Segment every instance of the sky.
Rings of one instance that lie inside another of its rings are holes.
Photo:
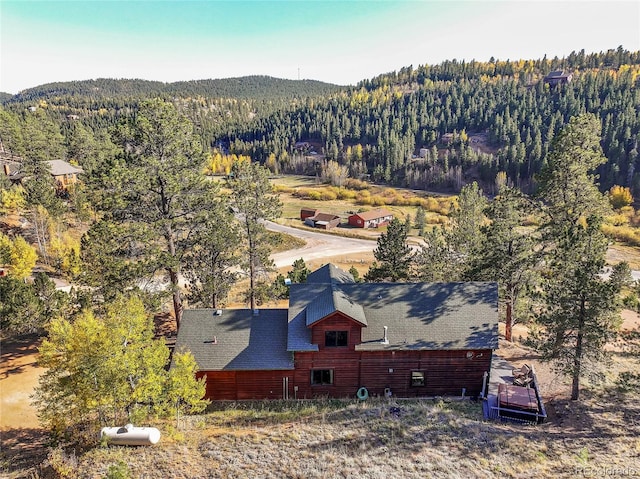
[[[410,65],[436,64],[445,60],[534,59],[566,56],[573,51],[598,52],[622,46],[631,51],[640,51],[640,0],[611,1],[485,0],[463,1],[328,0],[178,1],[81,0],[63,1],[0,0],[0,92],[13,93],[46,83],[101,78],[136,78],[166,82],[262,75],[291,79],[312,79],[346,86]]]

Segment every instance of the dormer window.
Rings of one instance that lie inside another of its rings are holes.
[[[344,347],[348,346],[348,331],[325,331],[325,347]]]

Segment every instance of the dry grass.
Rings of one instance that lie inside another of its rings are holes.
[[[640,474],[640,405],[632,398],[600,394],[588,396],[583,402],[556,401],[551,406],[552,422],[538,426],[520,426],[482,421],[479,403],[428,399],[413,401],[372,400],[362,403],[354,401],[266,402],[247,404],[230,404],[202,416],[190,418],[184,428],[176,431],[170,423],[161,425],[165,435],[157,446],[146,448],[96,447],[86,450],[54,450],[42,466],[33,468],[31,477],[50,477],[52,460],[59,470],[70,469],[75,478],[104,478],[110,469],[125,466],[131,478],[228,478],[249,477],[272,478],[451,478],[539,478],[576,477],[588,470],[600,477],[599,471],[617,469]]]

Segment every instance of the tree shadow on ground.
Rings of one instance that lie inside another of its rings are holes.
[[[37,428],[13,428],[0,431],[0,441],[2,444],[0,451],[0,475],[15,472],[22,472],[23,475],[17,477],[42,477],[35,472],[40,471],[48,455],[48,448],[47,444],[49,437],[43,429]]]
[[[0,364],[2,364],[2,377],[6,378],[10,375],[23,372],[26,367],[37,366],[37,360],[15,366],[7,367],[11,362],[20,362],[25,357],[37,353],[42,339],[37,335],[28,335],[1,341],[3,342],[0,351]]]

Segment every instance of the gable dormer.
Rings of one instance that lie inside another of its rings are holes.
[[[368,326],[364,311],[361,305],[350,298],[341,290],[331,284],[308,304],[306,308],[306,325],[311,331],[311,343],[318,346],[318,350],[340,348],[344,348],[352,350],[361,342],[361,328]]]

